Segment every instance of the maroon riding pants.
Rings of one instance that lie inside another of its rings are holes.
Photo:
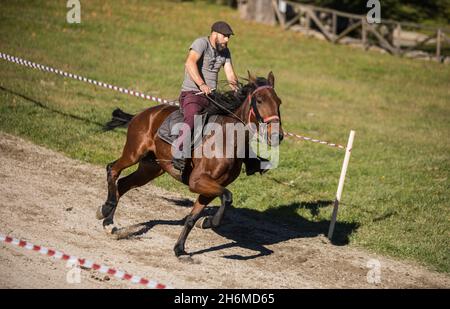
[[[202,95],[195,95],[196,91],[185,91],[181,93],[179,98],[180,106],[182,107],[184,116],[184,122],[189,126],[192,131],[194,127],[194,116],[200,113],[208,106],[209,102],[205,95],[201,94]]]
[[[180,93],[179,102],[183,110],[184,122],[189,126],[191,133],[194,128],[194,116],[200,113],[208,106],[209,102],[207,98],[204,94],[199,95],[195,95],[196,91],[185,91]],[[184,135],[188,132],[183,131],[180,136],[186,136]],[[182,147],[182,143],[180,149],[180,151]],[[180,139],[183,140],[183,138]]]

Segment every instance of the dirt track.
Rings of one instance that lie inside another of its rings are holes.
[[[134,238],[115,240],[104,233],[100,222],[95,219],[95,212],[106,196],[105,172],[103,168],[76,161],[13,136],[0,132],[0,233],[27,240],[33,243],[53,248],[179,288],[336,288],[437,287],[450,288],[450,276],[436,273],[416,265],[378,256],[350,246],[336,246],[328,243],[325,238],[272,221],[268,222],[248,212],[233,208],[226,214],[227,218],[224,225],[215,231],[194,229],[187,241],[187,251],[194,253],[192,262],[180,262],[173,254],[172,248],[181,229],[181,220],[189,211],[189,201],[175,194],[150,185],[134,190],[122,199],[116,214],[116,222],[121,226],[129,226],[140,223],[145,225],[148,231]],[[89,270],[81,270],[81,284],[68,284],[65,277],[69,269],[65,263],[9,244],[0,244],[0,288],[135,288],[140,286]],[[378,258],[381,266],[380,283],[367,283],[367,261]]]

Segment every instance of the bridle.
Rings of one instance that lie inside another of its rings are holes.
[[[250,108],[248,118],[248,123],[250,123],[251,116],[254,115],[259,124],[260,123],[268,124],[274,121],[274,120],[278,120],[280,123],[280,119],[279,115],[275,115],[270,116],[266,117],[263,118],[260,114],[256,105],[256,100],[254,96],[258,91],[265,89],[273,89],[273,87],[269,85],[263,85],[265,86],[260,86],[255,89],[252,93],[248,95],[248,99],[250,103]],[[278,110],[278,114],[279,114],[279,108]]]
[[[249,101],[250,107],[248,117],[248,122],[246,123],[238,116],[234,113],[212,98],[211,96],[207,95],[206,96],[211,102],[223,110],[228,112],[232,116],[238,120],[245,125],[251,124],[251,117],[253,114],[259,123],[270,124],[273,120],[277,120],[281,123],[280,116],[279,118],[280,112],[278,107],[278,115],[274,115],[263,118],[260,114],[256,105],[256,100],[254,96],[258,91],[265,89],[273,89],[273,87],[269,85],[264,85],[256,88],[252,93],[248,95],[247,101]]]

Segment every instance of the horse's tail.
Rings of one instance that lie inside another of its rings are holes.
[[[103,129],[106,131],[113,130],[118,127],[126,127],[131,120],[134,116],[134,115],[122,111],[119,107],[112,112],[112,118],[109,122],[105,124]]]

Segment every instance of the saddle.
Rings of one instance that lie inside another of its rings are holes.
[[[158,136],[164,141],[169,144],[173,145],[179,136],[178,132],[172,135],[172,129],[176,124],[184,123],[184,119],[182,111],[179,109],[177,109],[168,116],[161,125],[157,132]],[[191,146],[194,150],[201,142],[203,138],[204,129],[207,124],[210,123],[216,122],[218,115],[210,115],[207,113],[202,113],[202,129],[191,139],[192,143]]]
[[[182,111],[179,109],[177,109],[168,116],[164,121],[158,130],[157,133],[160,138],[168,144],[176,146],[174,143],[179,136],[178,131],[176,134],[172,134],[172,127],[180,123],[184,123],[184,119]],[[246,167],[246,174],[249,176],[254,174],[258,171],[262,175],[270,169],[261,169],[261,162],[267,162],[269,161],[258,156],[255,158],[245,158],[243,162]],[[202,141],[204,133],[204,129],[207,124],[215,122],[220,115],[211,115],[205,111],[202,115],[202,127],[201,134],[197,134],[191,140],[191,148],[194,149],[199,146]]]

